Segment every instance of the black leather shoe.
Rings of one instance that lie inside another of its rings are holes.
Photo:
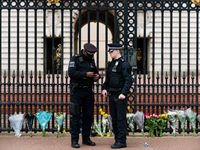
[[[74,142],[70,145],[74,148],[80,148],[80,144],[79,146],[78,142]]]
[[[82,145],[83,144],[91,146],[95,146],[96,144],[90,140],[86,141],[83,141]]]
[[[111,148],[116,149],[120,148],[124,148],[128,146],[127,145],[123,143],[113,143],[115,144],[111,145]]]

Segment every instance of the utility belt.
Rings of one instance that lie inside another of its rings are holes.
[[[110,95],[117,95],[121,94],[121,91],[111,91],[107,93]]]
[[[89,89],[93,87],[91,86],[77,86],[76,88],[85,89]]]

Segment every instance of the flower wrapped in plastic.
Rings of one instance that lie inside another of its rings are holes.
[[[158,121],[159,116],[155,114],[151,115],[148,113],[144,115],[145,119],[145,129],[147,129],[149,131],[148,136],[149,137],[155,137],[154,132],[155,129],[156,131],[156,136],[158,136],[157,127],[158,129],[158,124],[157,119]]]
[[[177,136],[176,130],[177,124],[176,120],[177,116],[177,113],[172,111],[169,111],[169,109],[167,115],[166,113],[169,123],[170,121],[170,125],[173,130],[173,135],[176,136]]]
[[[108,119],[104,116],[102,116],[102,124],[103,130],[102,134],[103,136],[106,135],[106,128],[108,124]]]
[[[111,137],[112,135],[113,128],[112,123],[112,118],[109,114],[108,117],[108,122],[110,135]]]
[[[197,119],[199,122],[200,125],[200,114],[199,116],[198,114]]]
[[[34,116],[37,118],[37,119],[39,123],[42,128],[42,135],[43,137],[46,136],[45,131],[46,126],[50,120],[50,119],[52,116],[51,112],[42,111],[38,111],[40,112]]]
[[[142,112],[137,111],[133,116],[134,121],[135,121],[142,133],[143,137],[145,137],[144,134],[144,113]]]
[[[100,125],[96,122],[94,122],[93,128],[102,138],[103,136],[103,134],[102,134]]]
[[[132,136],[134,137],[134,122],[133,115],[135,114],[131,113],[127,113],[126,117],[127,119],[127,123],[128,121],[129,127],[130,127],[132,132]]]
[[[15,112],[15,114],[9,117],[9,122],[10,120],[11,125],[13,128],[15,132],[15,136],[18,138],[21,136],[20,131],[22,129],[22,125],[24,120],[24,114],[18,113],[20,114],[16,114]]]
[[[185,135],[185,128],[186,116],[185,111],[182,110],[178,110],[177,113],[178,118],[181,123],[183,134],[184,137]]]
[[[162,132],[165,128],[165,127],[167,124],[167,118],[166,114],[161,114],[160,116],[159,114],[159,118],[155,121],[157,121],[157,126],[159,127],[157,127],[160,132],[160,137],[162,137]],[[156,136],[159,136],[157,134],[159,133],[156,132]]]
[[[56,114],[55,112],[55,118],[57,126],[57,138],[58,138],[60,133],[60,129],[63,123],[65,118],[65,114],[59,112]]]
[[[25,115],[26,120],[26,124],[29,132],[30,132],[30,137],[32,137],[32,131],[33,119],[36,117],[32,114],[29,113]]]
[[[196,113],[195,113],[190,109],[192,108],[188,108],[185,112],[186,113],[187,121],[188,119],[191,124],[193,131],[193,135],[196,136],[197,136],[195,129],[197,129],[195,127]]]

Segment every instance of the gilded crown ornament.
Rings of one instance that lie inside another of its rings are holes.
[[[199,6],[200,4],[200,0],[191,0],[192,4],[193,3],[197,6]]]
[[[58,3],[60,0],[47,0],[49,3],[54,4]]]

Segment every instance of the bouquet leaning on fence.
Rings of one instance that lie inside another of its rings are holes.
[[[108,124],[109,126],[110,136],[112,136],[113,127],[112,124],[112,119],[110,115],[108,115]]]
[[[162,137],[162,132],[165,128],[165,127],[167,124],[167,116],[164,114],[160,114],[162,115],[159,115],[158,119],[156,120],[157,122],[157,126],[159,127],[157,127],[160,132],[160,137]],[[159,133],[156,133],[156,136],[159,136],[157,134]]]
[[[127,113],[126,117],[127,119],[127,123],[128,121],[129,127],[130,127],[132,132],[132,136],[134,137],[134,122],[133,115],[135,114],[131,113]]]
[[[197,119],[199,122],[200,125],[200,114],[199,116],[198,114]]]
[[[57,138],[58,138],[60,133],[60,129],[63,123],[65,118],[65,114],[59,112],[56,114],[55,112],[55,118],[57,126]]]
[[[144,115],[145,119],[145,129],[147,129],[149,131],[148,136],[149,137],[155,137],[154,132],[156,129],[156,136],[157,134],[157,120],[158,116],[155,114],[151,115],[148,113]]]
[[[9,117],[9,122],[10,120],[11,125],[13,128],[15,132],[15,136],[18,138],[21,136],[20,131],[21,130],[24,119],[24,114],[18,113],[20,114],[16,114],[15,112],[15,114]]]
[[[45,131],[46,126],[48,123],[52,115],[51,113],[53,112],[39,111],[39,113],[34,116],[37,118],[37,119],[39,123],[42,128],[42,135],[43,137],[46,136]]]
[[[93,128],[102,138],[103,136],[103,134],[102,134],[100,125],[96,122],[94,122]]]
[[[32,114],[29,113],[25,115],[26,120],[26,124],[29,132],[30,132],[30,137],[32,137],[32,130],[33,120],[35,116]]]
[[[185,111],[182,110],[178,110],[177,113],[178,118],[181,123],[183,134],[184,137],[185,135],[185,128],[186,116]]]
[[[188,119],[191,124],[193,131],[193,135],[196,136],[197,136],[195,129],[197,129],[195,127],[196,113],[195,113],[190,109],[192,108],[188,108],[186,111],[185,110],[187,121]]]
[[[108,124],[108,119],[104,116],[102,116],[102,121],[103,133],[102,134],[103,136],[106,135],[107,131],[106,133],[106,128]]]
[[[176,120],[177,116],[177,113],[175,112],[169,111],[169,109],[167,115],[166,113],[169,123],[170,121],[170,125],[173,130],[174,137],[175,136],[177,136],[176,130],[177,124]]]
[[[145,137],[144,132],[144,113],[142,112],[137,111],[133,116],[134,121],[135,121],[142,133],[143,137]]]

